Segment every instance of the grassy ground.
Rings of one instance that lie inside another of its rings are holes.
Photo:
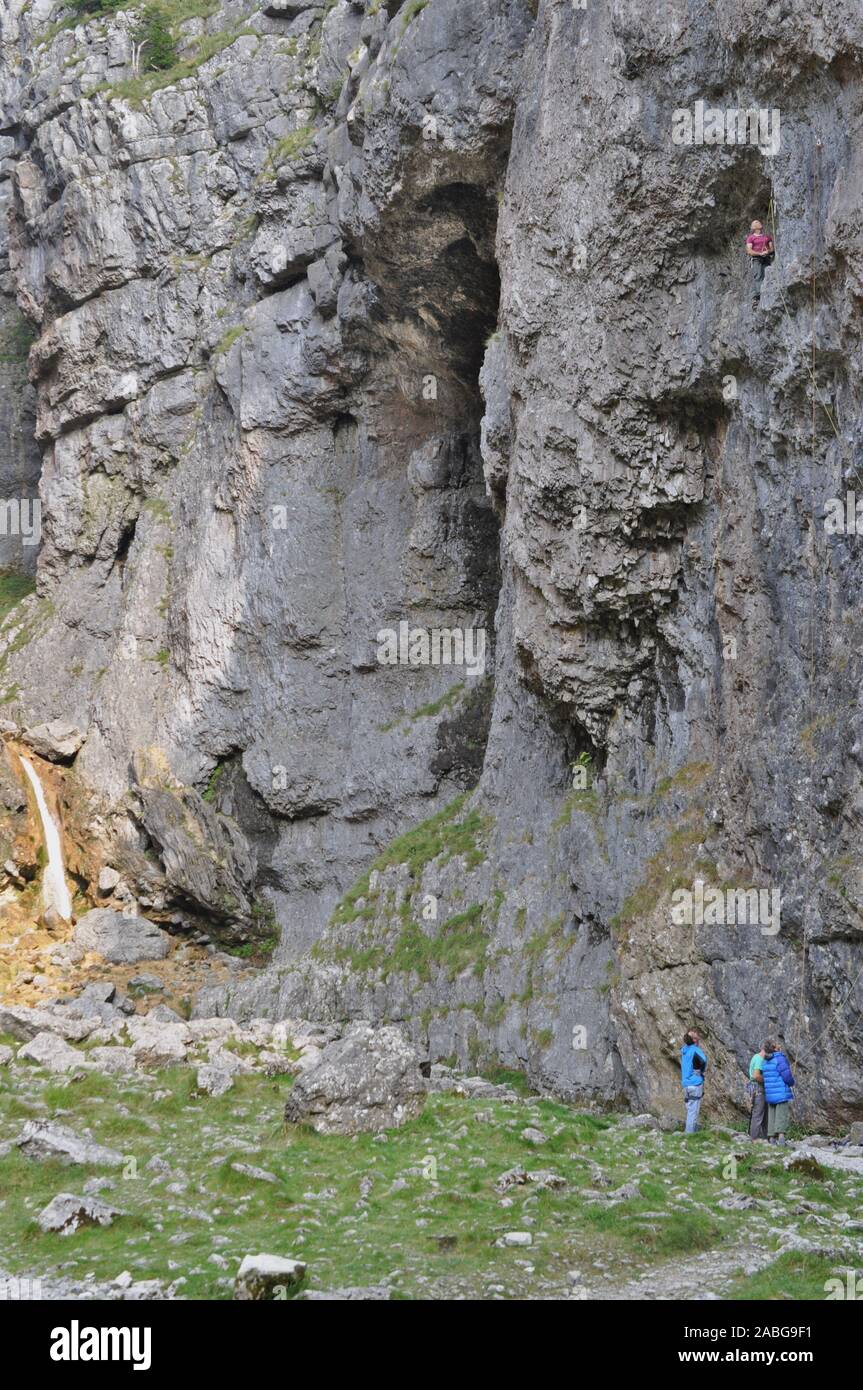
[[[859,1207],[862,1181],[832,1173],[819,1181],[783,1171],[782,1154],[762,1147],[737,1160],[736,1177],[729,1179],[729,1162],[738,1144],[726,1131],[683,1136],[622,1128],[615,1118],[582,1114],[565,1104],[530,1097],[514,1105],[433,1094],[422,1117],[387,1137],[331,1138],[283,1125],[281,1115],[289,1079],[242,1076],[222,1099],[194,1096],[194,1070],[183,1066],[143,1077],[111,1078],[93,1072],[76,1081],[56,1080],[38,1068],[19,1065],[0,1069],[0,1140],[13,1138],[26,1118],[49,1116],[120,1151],[129,1159],[126,1170],[106,1170],[103,1198],[127,1213],[110,1228],[86,1229],[70,1237],[41,1234],[34,1218],[58,1191],[78,1192],[97,1171],[26,1159],[15,1150],[0,1160],[0,1266],[11,1272],[111,1280],[126,1268],[136,1278],[187,1279],[180,1292],[195,1298],[230,1298],[235,1270],[244,1254],[265,1252],[306,1259],[312,1288],[391,1281],[397,1296],[409,1298],[561,1297],[568,1289],[568,1270],[579,1269],[590,1286],[613,1285],[702,1251],[737,1250],[744,1239],[777,1246],[779,1229],[794,1229],[816,1242]],[[738,1298],[819,1296],[836,1262],[785,1255],[762,1273],[735,1284]],[[518,1163],[530,1170],[549,1169],[567,1179],[564,1192],[539,1192],[532,1183],[496,1193],[497,1177]],[[723,1209],[719,1201],[741,1194],[771,1199],[764,1214]],[[636,1180],[641,1195],[612,1206],[594,1196]],[[498,1248],[494,1241],[509,1231],[530,1231],[531,1248]],[[230,1165],[238,1161],[274,1172],[276,1184],[238,1174]],[[542,1129],[548,1141],[535,1146],[520,1137],[528,1124]],[[170,1165],[162,1174],[145,1166],[154,1157]]]
[[[815,1253],[795,1252],[781,1255],[764,1270],[750,1277],[736,1280],[729,1295],[735,1299],[768,1301],[781,1300],[824,1300],[826,1281],[836,1277],[837,1262],[833,1259]]]

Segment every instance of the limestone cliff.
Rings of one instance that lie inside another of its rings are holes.
[[[173,59],[151,71],[136,9],[3,0],[0,143],[7,239],[0,326],[14,375],[31,336],[28,387],[7,392],[3,486],[30,496],[38,473],[43,525],[35,590],[3,617],[0,683],[10,730],[62,717],[87,735],[62,783],[66,832],[81,896],[95,902],[100,867],[116,867],[129,903],[179,930],[199,925],[233,945],[279,936],[271,967],[205,1008],[405,1019],[438,1055],[524,1067],[540,1087],[603,1104],[678,1105],[676,1058],[683,1028],[698,1022],[709,1046],[716,1102],[742,1101],[741,1067],[767,1032],[783,1031],[797,1058],[802,1113],[828,1123],[863,1111],[863,990],[857,835],[861,810],[859,538],[824,524],[831,504],[859,486],[863,18],[853,0],[835,0],[827,20],[797,0],[756,13],[748,4],[573,0],[273,0],[262,8],[188,0],[170,7]],[[380,663],[379,634],[399,627],[487,634],[484,668]],[[676,142],[674,116],[697,105],[781,115],[776,144]],[[671,895],[697,885],[781,894],[781,920],[677,922]],[[742,240],[757,216],[775,233],[777,257],[755,294]],[[3,568],[30,573],[29,548],[4,549]]]

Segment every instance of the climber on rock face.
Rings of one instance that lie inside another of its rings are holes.
[[[774,254],[774,243],[770,234],[764,232],[762,223],[755,219],[751,224],[751,230],[746,239],[746,251],[750,261],[752,272],[754,277],[753,288],[755,298],[758,298],[766,267],[773,262]]]

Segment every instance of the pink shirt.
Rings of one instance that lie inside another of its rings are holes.
[[[758,234],[752,233],[747,236],[746,243],[757,255],[772,247],[772,237],[767,234]]]

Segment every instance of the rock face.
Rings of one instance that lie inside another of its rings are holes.
[[[288,1123],[306,1122],[321,1134],[354,1134],[398,1127],[421,1114],[425,1102],[426,1090],[418,1053],[399,1028],[386,1026],[378,1028],[361,1022],[351,1027],[343,1038],[326,1046],[317,1062],[304,1071],[294,1083],[285,1106],[285,1118]]]
[[[146,919],[126,917],[107,909],[95,909],[79,919],[74,932],[74,943],[84,950],[96,952],[112,964],[126,964],[163,959],[167,956],[170,943],[167,934]]]
[[[60,3],[8,0],[0,56],[0,208],[9,221],[0,302],[19,344],[11,369],[21,381],[27,335],[31,389],[15,408],[15,475],[32,491],[37,439],[43,512],[37,589],[0,618],[0,689],[16,725],[33,730],[59,716],[88,735],[64,781],[63,822],[78,875],[97,899],[100,869],[113,864],[143,912],[276,949],[272,972],[201,1002],[201,1013],[400,1020],[430,1055],[519,1067],[540,1087],[596,1104],[679,1111],[677,1055],[683,1030],[697,1023],[710,1053],[710,1104],[731,1114],[754,1046],[781,1031],[795,1056],[799,1118],[832,1125],[858,1117],[863,1100],[863,996],[857,843],[863,805],[859,537],[842,521],[863,444],[857,303],[863,278],[860,157],[844,133],[860,118],[863,18],[854,0],[835,0],[828,23],[801,0],[756,13],[747,3],[575,6],[560,0],[339,0],[330,6],[276,1],[250,17],[232,5],[175,27],[182,69],[134,77],[128,12],[53,31]],[[777,145],[675,139],[681,117],[701,103],[782,113]],[[775,227],[777,259],[755,296],[742,239],[755,216]],[[723,901],[682,920],[671,895],[722,885]],[[33,558],[16,539],[8,554],[24,573]]]

